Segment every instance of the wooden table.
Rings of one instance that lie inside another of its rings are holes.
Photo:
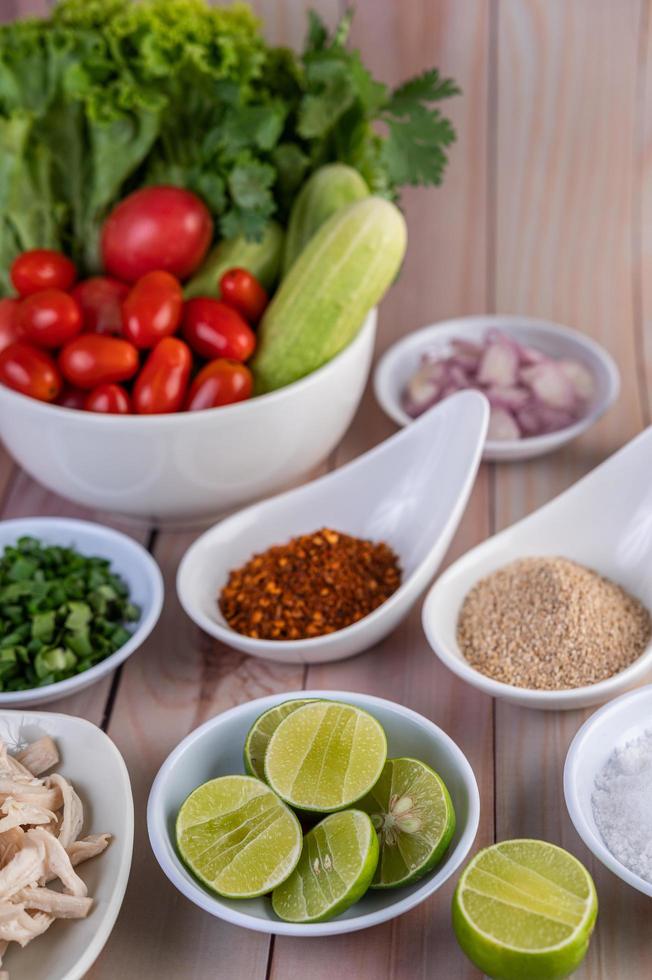
[[[459,134],[443,188],[404,194],[411,241],[404,271],[382,306],[379,352],[401,334],[440,318],[485,311],[517,312],[551,318],[587,332],[607,347],[617,359],[624,381],[619,403],[597,427],[561,453],[525,464],[483,467],[448,560],[557,495],[649,423],[652,406],[652,4],[641,0],[359,0],[353,37],[377,75],[392,83],[433,64],[457,79],[465,94],[449,105]],[[494,702],[459,682],[438,663],[422,636],[419,608],[381,646],[352,660],[307,670],[253,660],[212,642],[188,622],[174,597],[175,568],[194,534],[127,528],[148,545],[166,574],[167,600],[161,623],[145,648],[105,682],[54,707],[100,723],[120,747],[130,769],[136,804],[136,842],[130,883],[120,918],[102,956],[89,975],[94,980],[140,980],[151,977],[232,980],[330,980],[335,974],[362,980],[478,977],[456,946],[450,926],[451,884],[404,917],[370,931],[324,940],[275,939],[233,928],[197,910],[169,885],[150,854],[145,827],[145,804],[153,775],[171,748],[195,726],[231,705],[269,693],[312,687],[359,690],[396,699],[436,721],[460,744],[474,766],[483,804],[477,845],[516,836],[541,837],[562,844],[588,863],[597,883],[602,911],[589,956],[576,976],[585,980],[635,980],[652,975],[652,946],[649,940],[650,904],[592,860],[570,825],[562,797],[562,767],[567,745],[587,713],[537,713]],[[38,514],[90,516],[118,524],[105,515],[88,514],[35,485],[4,456],[0,461],[3,517]],[[340,12],[337,0],[260,0],[270,39],[300,44],[305,28],[304,7],[318,7],[331,23]],[[327,467],[339,466],[393,432],[368,392],[355,423]],[[2,17],[45,10],[46,0],[2,0]]]

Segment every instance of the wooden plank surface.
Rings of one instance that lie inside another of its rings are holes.
[[[637,361],[641,356],[635,319],[634,260],[637,197],[637,138],[642,119],[637,94],[641,82],[640,41],[642,5],[636,0],[621,3],[501,0],[497,22],[496,175],[495,297],[498,310],[551,318],[584,331],[608,348],[616,359],[625,383],[619,401],[602,422],[554,457],[498,468],[495,499],[495,527],[505,527],[562,491],[635,434],[646,421]],[[524,836],[541,837],[568,847],[587,863],[596,880],[602,913],[590,953],[576,977],[626,980],[646,974],[636,970],[646,938],[650,904],[603,868],[581,844],[568,818],[563,796],[562,773],[567,747],[588,712],[539,714],[498,702],[496,706],[496,839]]]
[[[378,353],[407,331],[441,318],[493,310],[551,317],[593,335],[615,355],[625,383],[618,405],[590,433],[556,455],[516,466],[483,467],[448,561],[563,490],[651,421],[652,407],[652,0],[406,0],[358,0],[353,37],[365,60],[382,79],[394,83],[432,64],[456,78],[465,93],[449,105],[459,135],[442,189],[408,191],[403,198],[411,238],[404,270],[382,306]],[[454,679],[433,657],[421,632],[419,608],[379,647],[352,660],[305,670],[248,659],[205,638],[184,616],[173,593],[177,562],[196,535],[129,527],[128,531],[150,545],[166,576],[167,599],[162,621],[144,648],[114,677],[55,707],[104,724],[124,755],[132,777],[136,807],[136,840],[132,873],[122,913],[102,956],[88,975],[96,980],[187,977],[196,980],[324,980],[336,972],[362,980],[432,978],[471,980],[479,975],[458,951],[449,925],[451,885],[399,920],[371,931],[323,941],[274,940],[226,925],[197,910],[168,884],[151,855],[146,837],[145,806],[151,779],[170,749],[195,726],[228,706],[267,693],[311,686],[365,691],[398,700],[437,721],[466,751],[481,785],[482,813],[478,845],[512,836],[534,835],[560,842],[589,863],[598,885],[602,915],[580,980],[636,980],[652,974],[652,950],[646,935],[648,903],[591,860],[567,820],[560,776],[567,745],[586,713],[538,713],[496,704]],[[3,518],[41,513],[86,516],[117,523],[104,515],[91,515],[43,491],[0,454],[0,496]],[[315,6],[331,25],[344,8],[343,0],[257,0],[271,41],[299,45],[305,33],[305,9]],[[368,391],[352,428],[327,465],[340,465],[393,432]],[[46,10],[48,0],[3,0],[0,19]]]

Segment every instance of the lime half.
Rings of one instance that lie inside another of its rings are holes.
[[[257,718],[247,735],[244,750],[244,763],[246,771],[251,775],[264,780],[264,759],[269,742],[280,722],[296,709],[311,701],[313,699],[298,699],[283,702],[269,709]]]
[[[553,980],[568,976],[578,967],[586,954],[597,914],[597,898],[593,882],[586,868],[573,856],[557,846],[538,840],[514,840],[497,844],[478,853],[465,869],[458,883],[453,900],[453,927],[461,947],[476,966],[491,977],[500,980]]]
[[[351,806],[371,789],[381,774],[386,758],[386,736],[380,724],[368,713],[354,706],[332,701],[313,701],[290,713],[278,726],[269,743],[265,757],[265,777],[272,789],[291,806],[307,811],[330,812]]]
[[[438,864],[449,844],[455,829],[455,813],[447,788],[437,773],[424,763],[410,758],[388,759],[379,780],[359,805],[370,817],[379,837],[380,857],[372,888],[389,888],[406,885],[420,878]]]
[[[234,775],[214,779],[195,789],[182,804],[177,817],[176,828],[178,850],[184,862],[197,878],[209,888],[222,896],[233,898],[250,898],[269,892],[292,873],[300,857],[302,845],[301,828],[295,815],[263,782],[248,776]]]
[[[305,836],[300,861],[290,877],[275,889],[272,896],[273,909],[280,918],[286,921],[305,923],[323,921],[338,915],[359,899],[368,890],[377,865],[379,850],[376,834],[368,816],[360,810],[349,810],[328,815]]]

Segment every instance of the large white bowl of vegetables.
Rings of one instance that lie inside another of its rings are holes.
[[[375,308],[399,271],[406,245],[405,221],[394,202],[403,183],[439,183],[454,132],[434,104],[458,91],[434,69],[394,91],[373,80],[346,44],[349,14],[331,35],[314,15],[301,55],[267,45],[254,15],[243,5],[215,8],[200,0],[118,0],[106,5],[60,0],[48,19],[21,21],[0,27],[0,57],[12,97],[0,95],[0,122],[21,130],[5,155],[0,188],[0,434],[11,453],[39,482],[81,504],[160,521],[201,519],[278,489],[305,474],[335,447],[352,418],[366,384],[374,344]],[[429,159],[413,159],[413,142],[429,146]]]

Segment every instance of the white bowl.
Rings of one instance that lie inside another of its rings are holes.
[[[141,618],[132,627],[133,631],[130,639],[110,656],[82,673],[56,683],[24,691],[0,692],[0,707],[12,707],[48,703],[75,693],[98,681],[112,671],[140,647],[157,622],[162,608],[164,589],[161,572],[156,562],[140,544],[126,535],[99,524],[73,519],[41,517],[28,517],[0,522],[0,554],[22,536],[32,536],[47,544],[73,547],[85,556],[99,556],[110,560],[112,569],[124,579],[130,589],[130,600],[141,608]]]
[[[9,971],[12,980],[79,980],[86,975],[107,941],[121,907],[130,871],[134,829],[133,803],[128,772],[122,756],[109,737],[87,720],[67,715],[45,712],[1,710],[0,715],[0,736],[11,749],[19,748],[43,735],[50,735],[56,743],[61,757],[58,771],[72,782],[84,805],[83,836],[108,831],[113,837],[105,853],[80,865],[78,872],[87,885],[94,903],[88,918],[80,920],[57,920],[43,936],[34,939],[24,950],[11,943],[2,966]]]
[[[632,665],[611,677],[592,685],[559,691],[537,690],[517,687],[494,680],[472,667],[461,653],[456,637],[456,629],[460,608],[467,593],[483,577],[514,560],[526,556],[562,556],[584,565],[620,584],[652,610],[652,486],[649,479],[652,456],[652,428],[649,428],[564,493],[534,513],[471,550],[446,570],[430,590],[423,607],[423,627],[431,647],[446,666],[465,681],[488,694],[523,706],[556,710],[584,707],[600,703],[619,694],[640,681],[652,668],[652,643]]]
[[[569,814],[577,832],[585,844],[602,863],[625,882],[642,893],[652,897],[652,884],[626,868],[607,848],[596,825],[591,800],[596,776],[604,767],[615,748],[620,748],[652,728],[652,686],[648,686],[626,694],[607,704],[591,716],[578,731],[569,748],[564,769],[564,793]]]
[[[335,448],[352,419],[364,389],[371,364],[376,328],[376,313],[374,309],[352,343],[325,366],[297,382],[275,392],[237,404],[204,411],[153,416],[118,416],[78,411],[39,402],[0,385],[0,436],[11,454],[29,474],[52,491],[87,507],[116,512],[153,523],[200,521],[277,490],[308,472]]]
[[[400,704],[363,694],[334,691],[296,691],[261,698],[235,707],[213,718],[186,737],[168,757],[156,776],[149,798],[147,816],[149,836],[154,853],[164,872],[177,889],[195,904],[211,914],[234,924],[260,932],[306,937],[342,934],[370,927],[398,916],[419,904],[440,888],[461,864],[471,848],[477,832],[480,807],[478,788],[471,766],[458,746],[430,720]],[[367,710],[381,723],[387,735],[389,757],[411,756],[426,762],[441,775],[451,795],[457,819],[455,834],[442,862],[419,882],[402,889],[370,891],[357,903],[340,916],[328,922],[302,925],[283,922],[276,918],[266,897],[240,901],[221,898],[205,889],[188,871],[177,855],[174,828],[179,806],[193,789],[211,778],[243,771],[242,754],[246,735],[256,718],[273,705],[295,698],[323,698],[347,702]]]
[[[408,429],[394,436],[342,468],[307,485],[245,509],[208,530],[191,546],[180,564],[177,579],[178,598],[188,615],[205,631],[230,646],[256,656],[281,662],[314,663],[341,659],[367,649],[388,634],[408,612],[436,570],[459,523],[475,479],[487,426],[488,402],[478,393],[466,392],[448,400]],[[282,641],[256,639],[234,632],[224,620],[216,602],[230,570],[243,565],[254,553],[325,526],[360,537],[389,543],[397,553],[403,570],[403,584],[389,599],[364,619],[335,633],[304,640]]]
[[[452,339],[481,340],[489,329],[497,329],[526,345],[530,345],[551,356],[575,359],[586,366],[594,377],[595,391],[585,414],[579,421],[557,432],[518,440],[487,440],[482,458],[493,461],[514,461],[528,459],[553,451],[575,438],[595,423],[614,402],[619,393],[620,381],[617,366],[607,351],[590,338],[572,329],[547,321],[534,318],[509,315],[484,315],[464,317],[443,321],[412,332],[389,348],[377,365],[374,376],[374,388],[377,400],[383,409],[397,424],[403,426],[414,421],[402,408],[402,394],[409,380],[420,366],[422,355],[427,352],[447,354]]]

